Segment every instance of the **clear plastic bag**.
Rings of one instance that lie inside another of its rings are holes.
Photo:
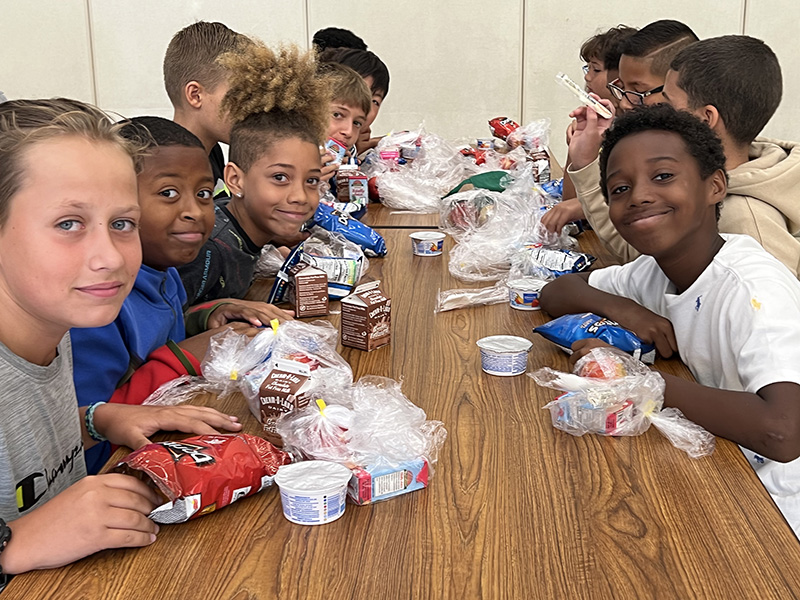
[[[284,262],[285,258],[274,245],[268,244],[262,248],[259,258],[256,263],[255,268],[254,275],[256,279],[263,279],[275,277],[280,269]]]
[[[421,130],[414,132],[406,132],[399,134],[391,134],[382,139],[377,148],[378,151],[388,147],[399,147],[403,156],[411,156],[413,146],[417,147],[416,155],[410,163],[395,169],[388,161],[377,161],[369,173],[376,175],[382,202],[390,208],[421,213],[435,213],[439,211],[441,197],[470,174],[475,172],[474,166],[451,144],[435,135]]]
[[[349,388],[327,385],[321,391],[324,396],[324,410],[315,402],[304,409],[281,417],[277,426],[287,449],[306,457],[341,462],[350,467],[391,467],[422,458],[426,460],[431,474],[440,449],[446,438],[446,430],[441,422],[428,420],[424,411],[412,403],[402,394],[400,382],[380,377],[366,376]]]
[[[368,260],[359,245],[348,240],[342,235],[315,226],[311,230],[311,236],[303,242],[302,255],[301,260],[326,272],[328,279],[328,291],[330,299],[340,299],[348,295],[367,271],[369,264]]]
[[[658,373],[647,368],[643,363],[614,348],[594,348],[577,362],[573,374],[557,372],[549,368],[542,368],[529,375],[540,385],[566,392],[545,406],[550,412],[553,426],[578,437],[588,433],[613,436],[630,436],[643,434],[652,423],[677,447],[694,459],[712,454],[715,444],[714,436],[698,425],[689,421],[676,409],[663,409],[664,380]]]
[[[475,289],[453,289],[438,292],[436,305],[433,313],[437,313],[474,306],[488,305],[501,303],[509,301],[509,291],[505,278],[492,286]]]
[[[231,329],[227,329],[211,337],[206,354],[201,364],[202,377],[183,376],[162,385],[142,403],[148,405],[171,406],[180,404],[203,392],[213,393],[223,396],[236,390],[241,375],[269,358],[276,335],[272,329],[265,329],[252,338],[238,333]]]

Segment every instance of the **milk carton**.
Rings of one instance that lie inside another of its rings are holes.
[[[390,343],[391,331],[391,300],[380,290],[380,279],[356,287],[353,293],[341,300],[341,341],[342,345],[369,351]]]

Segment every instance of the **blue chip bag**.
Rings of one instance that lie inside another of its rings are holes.
[[[563,195],[563,178],[559,178],[561,179],[552,180],[539,184],[545,192],[551,196],[561,199]]]
[[[559,317],[543,325],[534,328],[533,332],[538,334],[557,345],[568,354],[572,354],[571,347],[575,341],[588,338],[597,338],[621,350],[646,363],[652,364],[655,358],[655,346],[644,342],[633,333],[612,320],[590,313],[570,314]]]
[[[387,252],[385,241],[381,235],[371,228],[348,215],[337,210],[330,206],[320,203],[313,219],[313,223],[329,231],[341,234],[346,239],[359,245],[368,256],[384,256]]]

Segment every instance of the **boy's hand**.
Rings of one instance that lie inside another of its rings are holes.
[[[568,146],[577,127],[577,122],[573,119],[568,126],[566,132],[566,142]]]
[[[559,234],[564,226],[573,221],[576,221],[584,218],[583,210],[579,200],[576,198],[571,198],[555,205],[546,211],[541,220],[542,225],[549,231],[554,233]]]
[[[160,431],[179,431],[196,435],[215,434],[220,430],[238,432],[242,427],[237,417],[226,415],[212,408],[188,405],[164,407],[105,403],[96,409],[94,415],[95,428],[113,444],[122,445],[135,449],[150,443],[148,436]]]
[[[218,306],[210,315],[208,321],[208,329],[214,329],[232,322],[246,322],[255,327],[260,327],[268,325],[272,319],[277,319],[281,322],[293,319],[292,313],[265,302],[236,300]]]
[[[669,358],[678,351],[678,347],[674,331],[670,321],[635,303],[631,302],[622,315],[615,314],[613,318],[622,326],[630,330],[644,341],[655,345],[659,355],[665,358]]]
[[[322,181],[329,182],[330,180],[338,169],[339,165],[336,161],[336,156],[331,152],[320,146],[320,153],[322,165],[320,179]]]
[[[611,347],[609,344],[597,338],[587,338],[578,340],[572,344],[571,349],[574,352],[570,355],[569,360],[570,368],[573,368],[578,360],[589,353],[592,349],[600,347]]]
[[[583,168],[592,162],[597,158],[604,133],[612,125],[615,109],[612,103],[593,94],[589,94],[598,100],[612,112],[612,119],[600,118],[594,110],[586,106],[582,106],[572,111],[569,116],[575,120],[575,126],[569,144],[568,152],[572,162],[568,167],[575,171]]]
[[[107,474],[83,478],[40,507],[10,523],[14,537],[2,554],[3,570],[8,573],[19,573],[31,570],[60,567],[99,551],[110,548],[145,546],[155,542],[159,527],[146,516],[162,501],[152,489],[136,478],[120,474]]]
[[[194,336],[185,339],[177,344],[181,348],[191,354],[196,358],[201,361],[205,356],[211,337],[229,328],[238,333],[250,337],[254,337],[261,330],[248,323],[240,322],[232,322],[222,326],[213,328]],[[209,322],[212,320],[210,316]]]

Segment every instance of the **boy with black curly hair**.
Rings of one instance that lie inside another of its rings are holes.
[[[214,230],[195,260],[178,269],[188,295],[188,305],[224,298],[243,298],[252,283],[255,266],[263,246],[277,240],[289,240],[297,237],[302,227],[314,214],[318,206],[321,166],[319,146],[324,139],[329,122],[330,86],[324,78],[318,76],[314,52],[302,53],[297,47],[287,46],[275,51],[254,42],[242,51],[230,53],[220,58],[220,64],[230,72],[230,88],[223,101],[222,108],[232,119],[230,161],[225,168],[225,181],[233,196],[216,202]]]
[[[718,209],[728,190],[722,144],[706,124],[689,114],[666,105],[635,109],[620,116],[606,134],[600,156],[601,189],[608,202],[610,218],[617,230],[642,256],[627,265],[610,267],[585,274],[563,276],[543,288],[540,305],[552,316],[590,311],[615,320],[655,346],[664,358],[678,352],[699,383],[662,373],[666,384],[664,405],[679,408],[687,417],[713,433],[738,443],[795,532],[800,531],[800,347],[800,284],[790,271],[749,236],[717,232]],[[573,361],[601,342],[584,340],[573,345]]]

